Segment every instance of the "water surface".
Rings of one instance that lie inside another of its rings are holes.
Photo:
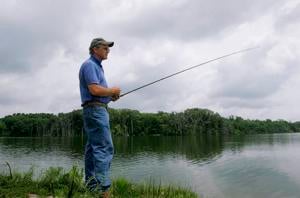
[[[129,137],[123,138],[115,137],[114,141],[116,153],[112,165],[112,178],[124,177],[134,182],[151,182],[189,187],[203,197],[234,198],[270,197],[275,198],[300,198],[300,134],[269,134],[267,135],[257,135],[234,137],[223,137],[215,135],[207,136],[169,137]],[[49,138],[0,138],[0,171],[5,172],[8,168],[4,165],[5,161],[10,162],[13,168],[20,171],[26,171],[33,165],[37,172],[51,166],[59,166],[69,169],[74,163],[83,168],[84,138]]]

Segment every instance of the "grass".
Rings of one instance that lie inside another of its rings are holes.
[[[43,172],[38,179],[33,179],[34,170],[32,168],[25,173],[20,173],[12,172],[9,166],[9,174],[0,173],[0,198],[22,197],[26,197],[30,194],[37,194],[40,198],[49,196],[58,197],[82,197],[86,198],[95,197],[100,197],[100,193],[93,192],[89,192],[86,188],[83,181],[83,170],[75,166],[73,166],[70,171],[66,171],[59,167],[57,168],[52,167]],[[196,193],[192,192],[188,189],[184,189],[179,187],[165,186],[157,185],[149,183],[141,184],[135,184],[128,181],[125,179],[121,178],[114,181],[110,190],[111,194],[111,198],[177,198],[195,198],[197,197]]]

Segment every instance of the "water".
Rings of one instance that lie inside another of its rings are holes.
[[[267,197],[278,198],[300,198],[300,134],[272,134],[270,135],[257,135],[237,137],[205,136],[171,137],[131,137],[125,138],[115,137],[114,141],[116,152],[112,166],[112,178],[123,177],[135,182],[149,182],[177,185],[190,188],[203,197],[234,198],[263,198]],[[37,172],[51,166],[59,166],[69,169],[74,163],[83,168],[83,156],[84,140],[80,138],[52,138],[0,138],[0,171],[4,172],[8,170],[4,164],[7,160],[15,170],[26,171],[33,165]]]

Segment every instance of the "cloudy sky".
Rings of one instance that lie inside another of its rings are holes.
[[[224,59],[182,74],[131,94],[109,105],[114,108],[128,108],[147,112],[168,111],[180,111],[190,108],[206,108],[219,113],[223,116],[233,115],[251,119],[284,119],[292,121],[300,120],[300,111],[299,107],[300,95],[299,89],[300,85],[300,0],[229,0],[225,1],[213,0],[151,0],[147,1],[135,0],[90,0],[80,1],[64,0],[60,1],[46,0],[1,0],[0,19],[0,117],[19,112],[48,112],[52,113],[67,112],[80,108],[78,73],[81,63],[88,58],[88,47],[93,37],[101,37],[115,42],[108,59],[103,63],[109,85],[121,87],[123,93],[144,84],[190,66],[248,47],[261,46],[256,50]]]

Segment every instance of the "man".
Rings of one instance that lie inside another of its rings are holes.
[[[82,65],[79,74],[81,99],[83,110],[84,129],[87,136],[87,141],[85,149],[85,180],[87,185],[90,190],[101,190],[103,193],[103,197],[108,197],[109,193],[108,191],[111,184],[109,172],[114,150],[110,131],[109,118],[107,108],[107,104],[111,101],[116,101],[120,95],[120,87],[115,87],[109,88],[106,81],[102,64],[102,61],[107,59],[108,54],[110,51],[109,47],[113,46],[115,42],[108,42],[101,38],[96,38],[91,41],[89,51],[91,56]]]

